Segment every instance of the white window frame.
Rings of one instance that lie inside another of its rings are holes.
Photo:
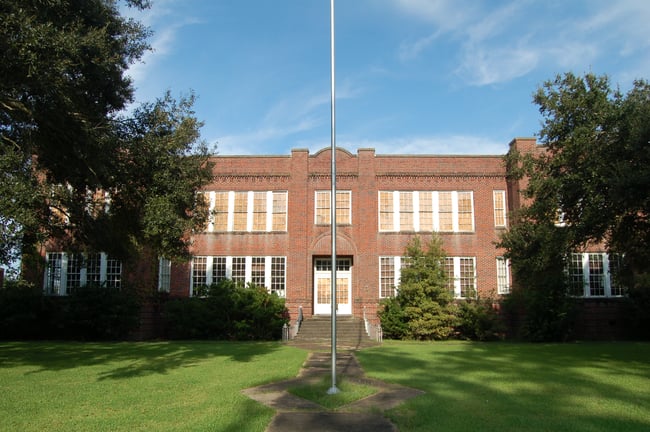
[[[511,293],[510,265],[510,261],[502,256],[496,257],[497,290],[497,294],[502,295],[506,295]]]
[[[470,190],[447,191],[414,191],[396,190],[392,191],[386,190],[380,190],[377,195],[378,203],[378,232],[421,232],[420,225],[420,193],[425,192],[430,192],[432,195],[432,200],[433,232],[471,233],[475,231],[474,191]],[[450,192],[452,203],[452,231],[440,231],[440,224],[439,199],[439,192]],[[413,230],[401,231],[400,208],[400,193],[407,192],[412,194],[413,208]],[[471,198],[471,230],[459,230],[459,194],[469,193]],[[392,198],[393,225],[392,229],[381,229],[381,193],[385,193],[392,194]],[[430,231],[421,231],[424,232],[432,232]]]
[[[571,261],[575,257],[579,258],[579,262],[581,263],[582,279],[582,294],[577,297],[592,298],[599,298],[622,297],[624,294],[612,294],[612,274],[610,270],[610,258],[608,253],[600,252],[587,252],[583,253],[572,253],[570,257]],[[590,264],[589,262],[590,256],[597,256],[595,255],[602,257],[603,271],[603,277],[604,295],[591,295],[590,276]],[[576,274],[571,272],[573,268],[571,262],[569,262],[569,278]]]
[[[506,190],[493,190],[493,201],[494,219],[495,227],[502,228],[507,227],[507,213],[506,194]],[[497,213],[498,211],[502,211],[503,215],[503,223],[500,223]],[[497,199],[499,196],[503,204],[503,208],[497,208]]]
[[[209,218],[206,230],[208,232],[223,232],[225,231],[216,231],[214,225],[214,220],[212,214],[215,208],[216,193],[227,193],[228,205],[227,224],[227,228],[225,232],[248,232],[255,233],[279,231],[280,232],[286,232],[288,221],[288,191],[279,190],[277,191],[223,191],[210,191],[200,192],[206,196],[206,201],[209,207]],[[246,226],[246,230],[234,230],[234,215],[235,193],[242,192],[247,194],[246,198],[247,202]],[[254,194],[261,192],[266,193],[266,226],[264,230],[253,229],[254,199]],[[284,202],[285,206],[283,213],[286,215],[284,228],[280,230],[273,230],[273,218],[274,212],[273,199],[275,194],[285,194]]]
[[[69,295],[67,275],[68,277],[68,264],[71,256],[77,254],[71,254],[64,252],[46,252],[46,267],[44,272],[43,285],[43,290],[46,295],[58,295],[62,296]],[[121,288],[123,267],[122,263],[102,252],[100,254],[100,284],[105,285],[109,288]],[[83,253],[84,261],[79,273],[79,286],[84,286],[88,284],[87,275],[87,261],[88,254]],[[119,272],[109,272],[108,261],[113,264],[117,263],[119,266]],[[53,267],[50,264],[54,257],[58,257],[59,266]],[[52,275],[52,271],[58,271],[58,276]]]
[[[264,258],[264,287],[270,292],[274,292],[281,297],[285,297],[286,293],[286,287],[287,261],[286,256],[278,256],[272,255],[266,256],[256,255],[254,256],[195,256],[191,258],[190,275],[190,296],[193,295],[195,286],[194,281],[194,267],[196,259],[206,259],[206,264],[205,277],[207,286],[219,281],[213,279],[214,271],[213,273],[214,258],[225,258],[226,275],[225,279],[232,279],[233,273],[233,260],[244,258],[244,283],[249,284],[252,280],[252,266],[253,258]],[[284,269],[283,272],[284,283],[280,283],[284,288],[273,288],[278,286],[278,279],[273,277],[272,267],[274,259],[279,259],[283,260]]]
[[[378,264],[379,268],[379,293],[378,291],[379,298],[388,298],[396,296],[398,294],[402,267],[403,257],[399,256],[379,256],[379,260]],[[392,287],[393,295],[383,295],[382,290],[382,271],[383,267],[382,262],[383,260],[387,260],[392,263],[393,271],[393,280]]]
[[[158,292],[170,292],[171,283],[171,260],[163,257],[159,257],[158,282]]]

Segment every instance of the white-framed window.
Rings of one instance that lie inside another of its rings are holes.
[[[171,272],[171,260],[163,257],[159,257],[158,284],[158,291],[163,292],[170,292]]]
[[[503,257],[496,257],[497,283],[497,293],[501,295],[509,294],[511,292],[510,277],[509,261]]]
[[[476,293],[476,269],[475,265],[476,261],[474,257],[446,257],[444,263],[444,268],[447,275],[447,281],[450,292],[457,298],[475,297]],[[407,257],[395,256],[379,256],[379,294],[380,298],[392,297],[398,294],[401,275],[401,270],[408,265],[408,261]]]
[[[473,191],[379,191],[378,199],[379,207],[379,232],[474,232],[474,224]]]
[[[286,257],[270,256],[193,256],[191,263],[191,293],[194,292],[194,288],[218,282],[223,279],[230,279],[238,283],[245,284],[250,282],[260,286],[266,287],[269,292],[276,293],[279,297],[284,297],[286,292]]]
[[[86,254],[59,252],[47,252],[46,257],[46,268],[43,286],[44,292],[49,295],[67,295],[76,288],[92,284],[105,286],[109,288],[120,288],[122,277],[122,265],[120,261],[110,257],[104,253],[90,253]]]
[[[615,297],[624,295],[624,289],[613,275],[620,269],[620,257],[616,255],[611,256],[606,253],[572,253],[569,260],[568,265],[569,290],[571,295],[578,297]]]
[[[287,191],[209,191],[203,193],[209,208],[209,216],[207,228],[207,232],[260,232],[287,231]]]
[[[331,191],[327,190],[315,192],[315,224],[320,225],[327,225],[331,223],[330,201]],[[336,221],[337,225],[344,225],[351,224],[351,191],[340,191],[336,190]]]
[[[444,267],[447,274],[448,282],[448,288],[455,298],[474,298],[477,292],[476,283],[476,259],[473,257],[446,257]]]
[[[494,219],[495,227],[506,227],[506,194],[505,190],[493,190]]]

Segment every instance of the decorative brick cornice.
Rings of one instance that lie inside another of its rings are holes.
[[[357,179],[359,177],[358,173],[352,172],[337,172],[336,175],[337,180],[341,181]],[[331,180],[331,173],[309,173],[309,181],[314,181]]]
[[[213,183],[260,183],[269,184],[284,183],[288,182],[290,178],[290,174],[264,174],[266,173],[259,174],[252,173],[248,174],[218,174],[213,177]]]
[[[467,180],[492,178],[505,178],[505,172],[464,173],[432,173],[379,173],[375,176],[377,181],[399,181],[414,182],[438,180],[447,180],[451,179],[460,180]]]

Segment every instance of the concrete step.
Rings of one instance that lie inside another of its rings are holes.
[[[349,316],[344,317],[337,317],[336,326],[336,335],[337,347],[349,349],[355,349],[377,345],[377,342],[370,339],[365,330],[365,325],[363,320]],[[324,347],[331,346],[331,320],[329,316],[314,316],[304,320],[298,333],[295,338],[291,341],[292,344],[312,347]]]

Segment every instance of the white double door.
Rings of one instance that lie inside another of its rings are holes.
[[[314,261],[314,314],[319,315],[331,315],[331,258],[316,258]],[[336,283],[336,291],[337,315],[351,315],[351,258],[337,258]]]

